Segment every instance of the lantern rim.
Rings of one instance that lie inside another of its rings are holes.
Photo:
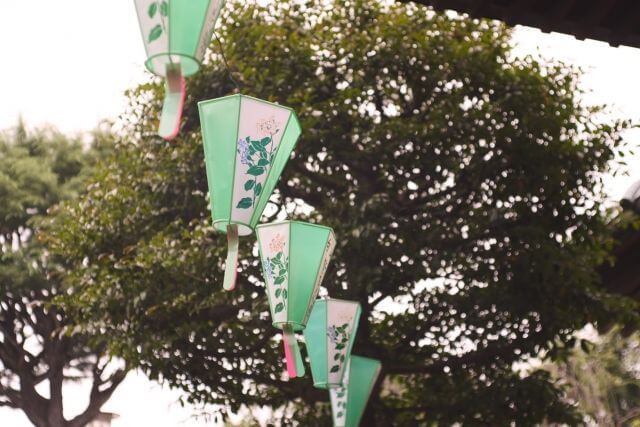
[[[240,93],[235,93],[237,94],[228,95],[221,97],[201,101],[197,102],[199,109],[201,105],[205,105],[235,97],[246,98],[259,102],[271,105],[278,108],[282,108],[290,111],[293,117],[300,126],[300,124],[297,115],[294,109],[290,107],[280,104]]]
[[[335,234],[333,228],[331,227],[319,224],[295,220],[282,220],[284,221],[271,222],[257,225],[255,228],[257,229],[262,228],[266,228],[270,226],[273,226],[287,224],[298,224],[306,226],[310,226],[324,229],[329,230],[335,238]]]
[[[301,323],[293,321],[282,321],[280,322],[272,322],[272,326],[278,329],[282,330],[284,326],[288,325],[293,327],[293,330],[297,332],[302,331],[306,328],[306,324]]]
[[[147,58],[144,64],[146,69],[153,74],[160,77],[166,77],[166,72],[160,72],[155,70],[151,65],[155,59],[166,57],[169,59],[167,63],[171,63],[170,57],[175,56],[188,60],[190,62],[180,63],[181,67],[180,68],[184,77],[190,76],[198,72],[201,66],[201,62],[196,58],[194,56],[182,53],[168,51],[168,52],[157,53]]]
[[[239,226],[238,231],[239,236],[247,236],[253,233],[254,229],[251,225],[240,221],[232,220],[226,218],[224,219],[219,219],[212,222],[214,229],[224,234],[228,233],[227,232],[227,226],[234,224]]]
[[[360,306],[360,302],[351,300],[348,300],[326,296],[327,297],[320,297],[315,300],[314,304],[323,301],[329,302],[330,301],[336,301],[348,303]]]
[[[334,383],[326,381],[321,381],[323,382],[314,382],[314,387],[324,389],[332,389],[345,387],[343,382],[338,383]]]

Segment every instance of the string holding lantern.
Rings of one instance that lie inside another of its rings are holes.
[[[336,243],[332,228],[319,225],[294,221],[258,225],[256,231],[273,326],[282,330],[288,374],[291,378],[304,376],[304,367],[295,332],[304,330]]]
[[[359,302],[328,298],[316,300],[304,332],[305,341],[310,360],[313,379],[315,387],[327,389],[341,387],[345,368],[350,356],[361,312],[361,308]]]
[[[185,77],[195,74],[199,69],[212,36],[215,24],[225,3],[225,0],[134,0],[147,57],[145,65],[150,72],[165,79],[165,95],[158,132],[161,137],[168,140],[173,139],[179,131],[185,95]]]
[[[198,103],[203,139],[206,169],[210,198],[213,227],[218,231],[227,233],[228,250],[225,268],[224,289],[231,290],[235,288],[238,257],[239,236],[250,235],[256,226],[282,172],[301,133],[301,128],[296,115],[292,109],[252,97],[237,94]]]
[[[329,389],[333,423],[334,427],[357,427],[359,424],[373,389],[381,370],[381,364],[379,360],[353,355],[349,359],[345,370],[342,387]]]

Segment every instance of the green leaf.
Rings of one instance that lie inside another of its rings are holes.
[[[161,36],[163,31],[161,25],[157,24],[151,31],[148,39],[149,43],[150,43],[156,40]]]
[[[285,282],[285,276],[280,276],[276,278],[274,283],[275,285],[279,285]]]
[[[264,173],[264,168],[257,166],[253,166],[248,169],[247,174],[255,176],[258,176]]]
[[[339,345],[338,343],[335,347],[336,350],[340,350],[345,348],[345,344],[340,343]]]
[[[286,289],[283,289],[282,296],[282,297],[286,299],[288,295],[288,293]]]
[[[259,183],[255,186],[254,192],[256,196],[259,196],[261,193],[262,189],[262,185],[263,184]]]
[[[266,147],[271,141],[271,137],[266,137],[259,141],[259,144],[264,147]]]
[[[155,15],[158,9],[158,5],[157,2],[152,2],[149,6],[148,10],[148,14],[150,18],[153,18]]]
[[[238,203],[236,207],[237,208],[242,209],[246,209],[250,208],[253,204],[253,202],[252,198],[248,197],[244,198],[242,198]]]
[[[337,352],[334,356],[334,360],[336,360],[336,361],[340,359],[340,354],[338,353]]]
[[[336,416],[339,418],[343,416],[343,412],[338,412]]]
[[[282,290],[283,289],[279,288],[277,289],[276,289],[275,293],[275,297],[278,298],[279,298],[282,292]]]
[[[282,303],[278,303],[275,308],[275,313],[278,313],[284,310],[284,304]]]
[[[331,368],[330,372],[333,373],[338,372],[340,368],[339,365],[335,365]]]
[[[164,17],[168,16],[168,5],[167,1],[162,1],[161,5],[160,10],[161,15],[166,16]]]
[[[258,166],[266,166],[270,165],[270,163],[266,158],[262,158],[257,162]]]
[[[255,183],[255,180],[247,180],[244,185],[244,189],[247,191],[252,189]]]
[[[252,141],[251,143],[251,147],[255,149],[257,151],[264,152],[266,155],[266,150],[264,146],[258,141]]]

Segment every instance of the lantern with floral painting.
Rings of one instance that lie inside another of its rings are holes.
[[[221,98],[199,102],[199,108],[213,225],[216,230],[227,233],[229,247],[225,272],[224,289],[234,289],[238,254],[238,237],[251,234],[255,228],[296,143],[301,132],[300,125],[294,112],[289,108],[251,97],[237,94]]]
[[[314,305],[308,322],[304,332],[305,341],[310,360],[314,385],[319,388],[333,388],[342,386],[342,380],[346,364],[350,356],[361,311],[359,302],[328,298],[317,300]]]
[[[330,389],[330,397],[332,410],[332,414],[334,427],[357,427],[359,424],[381,369],[381,364],[378,360],[352,355],[349,360],[345,370],[342,387]]]
[[[294,221],[281,222],[259,225],[256,229],[267,294],[269,302],[273,326],[282,330],[288,372],[290,377],[298,377],[304,375],[304,367],[295,332],[304,330],[311,312],[332,253],[335,247],[335,237],[331,228],[319,225]]]
[[[226,0],[134,0],[147,57],[145,65],[150,72],[166,79],[165,96],[158,133],[165,139],[173,139],[179,130],[185,94],[184,77],[194,74],[199,70],[207,47],[211,39],[215,25]]]

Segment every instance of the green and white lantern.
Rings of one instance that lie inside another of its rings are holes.
[[[158,134],[166,139],[173,139],[179,131],[185,93],[184,77],[196,73],[199,69],[212,36],[215,24],[226,0],[134,0],[147,57],[145,65],[150,72],[166,79],[165,96]]]
[[[373,389],[381,370],[381,364],[378,360],[352,355],[346,368],[343,381],[343,387],[330,389],[330,396],[333,420],[334,427],[357,427],[359,424]]]
[[[361,312],[361,308],[359,302],[328,298],[317,300],[314,305],[308,322],[304,332],[305,341],[310,360],[314,385],[319,388],[332,388],[341,387],[345,368],[350,356]]]
[[[229,247],[225,272],[224,288],[228,290],[234,289],[238,252],[238,237],[251,234],[258,222],[301,133],[301,128],[293,109],[244,95],[237,94],[198,103],[199,108],[213,225],[216,230],[227,233]]]
[[[273,326],[282,330],[288,371],[290,378],[304,376],[304,366],[294,331],[303,331],[306,325],[336,243],[335,237],[332,229],[324,226],[294,221],[281,222],[259,225],[256,229],[267,294],[270,307]]]

